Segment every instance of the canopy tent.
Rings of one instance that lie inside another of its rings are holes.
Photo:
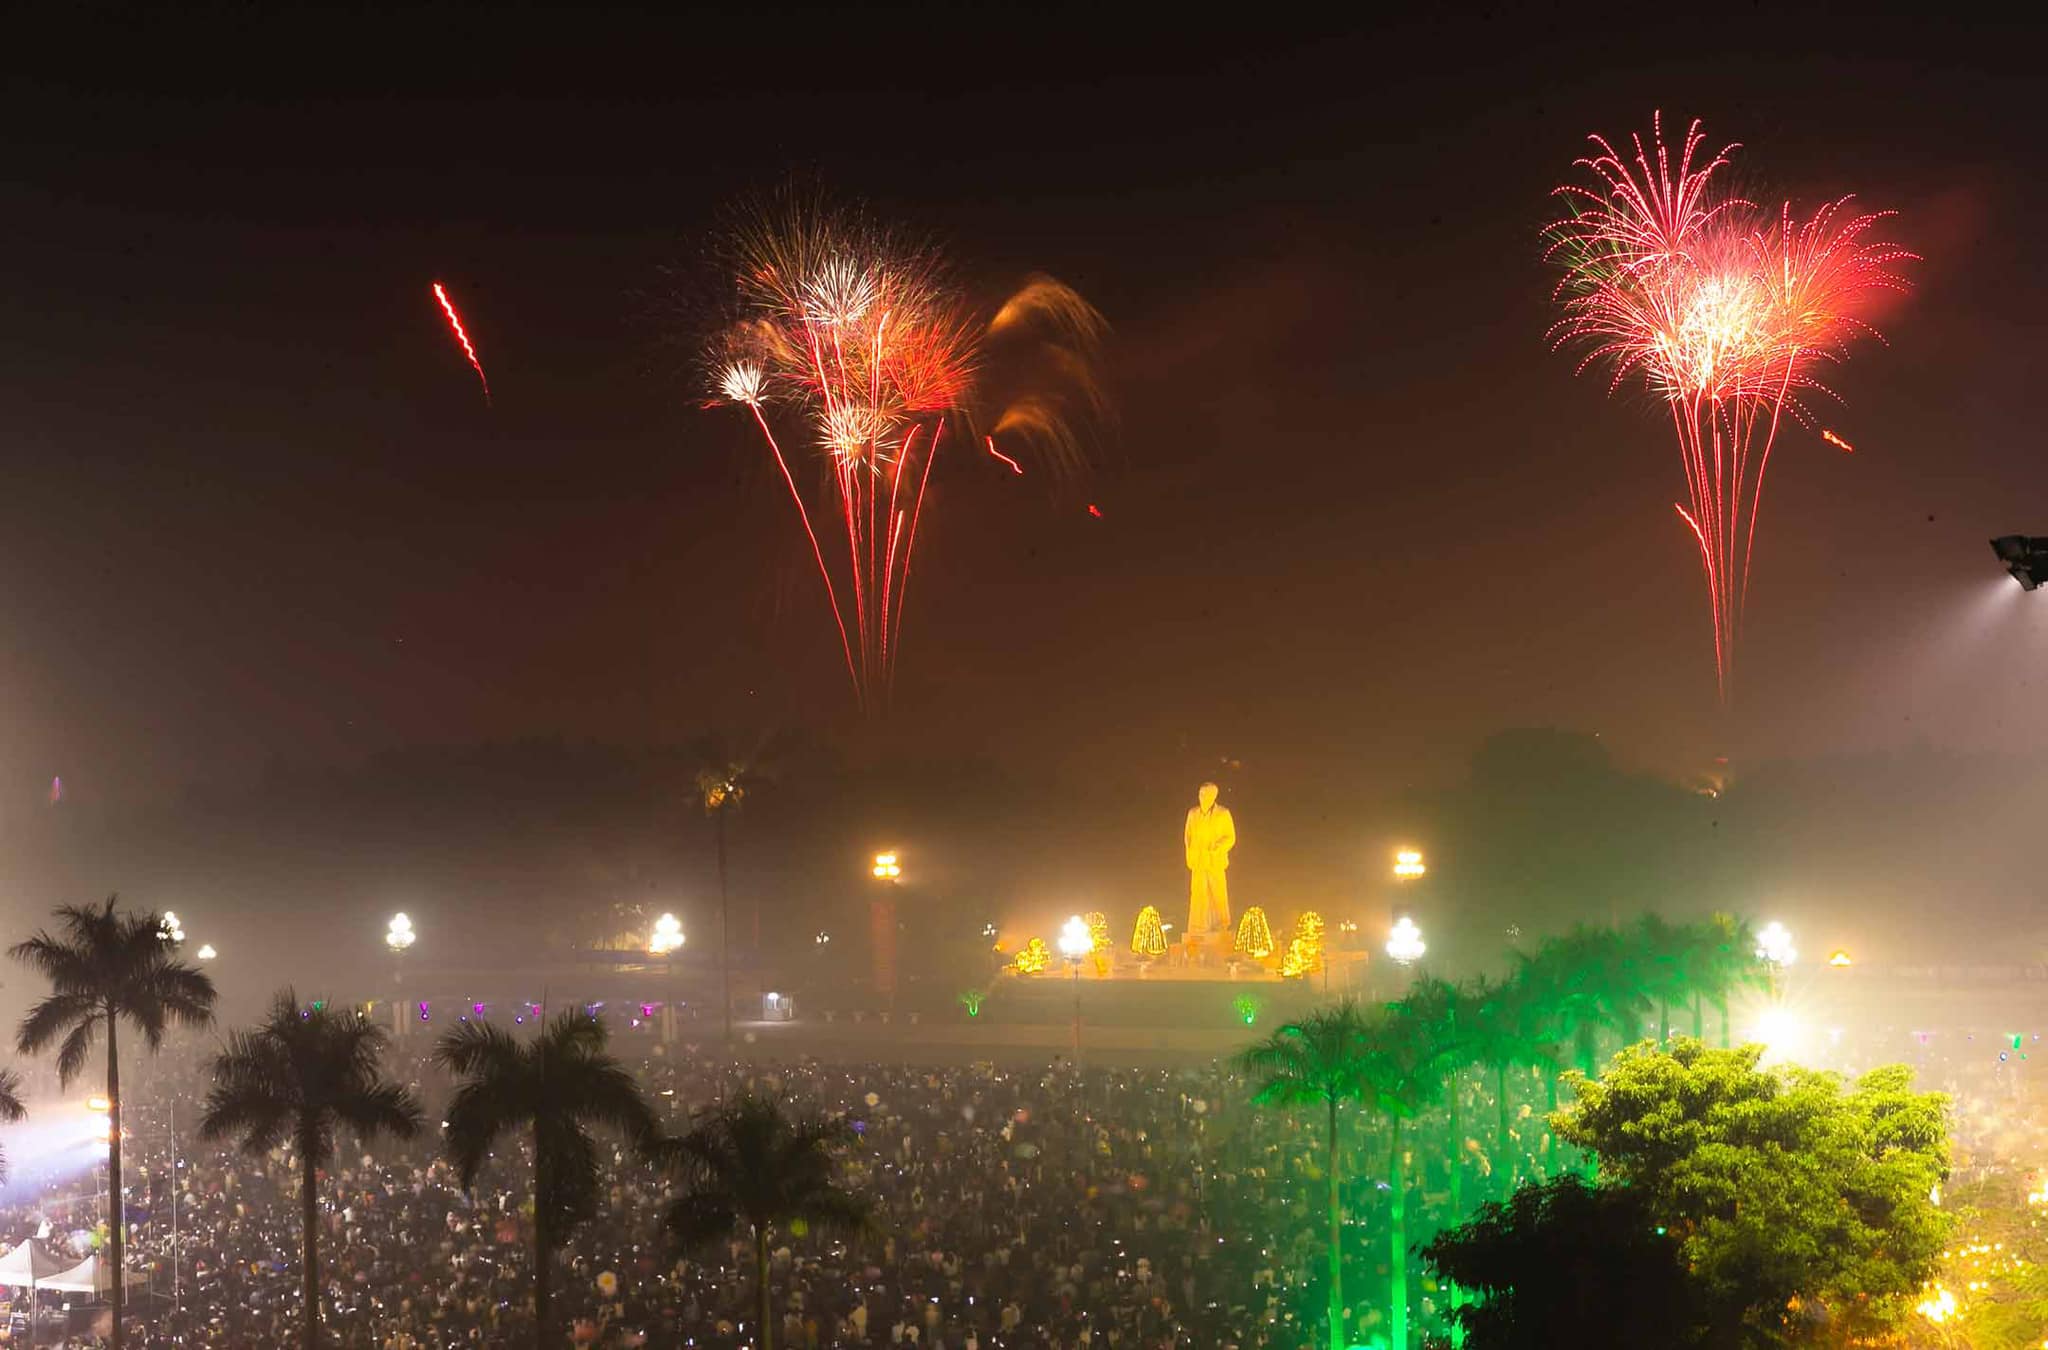
[[[67,1257],[60,1257],[31,1240],[20,1244],[0,1258],[0,1285],[26,1287],[49,1288],[53,1278],[71,1272],[77,1266]]]
[[[109,1293],[111,1282],[107,1267],[103,1266],[100,1254],[94,1254],[76,1265],[48,1277],[37,1276],[38,1290],[103,1294]],[[125,1273],[125,1282],[129,1288],[147,1284],[148,1276],[144,1273],[131,1270]]]

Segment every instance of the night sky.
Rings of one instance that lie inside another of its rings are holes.
[[[1487,733],[1525,724],[1596,731],[1621,761],[1669,775],[1794,757],[1921,746],[2048,753],[2048,612],[2001,578],[1984,540],[2048,527],[2038,399],[2048,201],[2032,34],[1785,17],[1770,6],[1602,21],[1577,8],[1328,32],[1250,14],[1110,28],[1104,11],[912,14],[872,21],[751,13],[653,26],[586,13],[516,23],[444,7],[409,21],[270,19],[231,9],[204,23],[23,33],[7,56],[0,191],[0,793],[17,828],[60,773],[74,802],[143,806],[201,783],[245,782],[270,762],[343,763],[391,747],[543,737],[665,744],[709,728],[795,727],[914,755],[981,758],[1055,781],[1083,774],[1157,801],[1168,834],[1203,765],[1232,757],[1277,780],[1385,791],[1451,779]],[[800,172],[940,238],[990,300],[1039,270],[1072,284],[1106,315],[1116,420],[1078,483],[964,454],[939,463],[890,722],[861,731],[790,506],[740,415],[705,409],[677,293],[727,202]],[[1858,192],[1920,254],[1914,291],[1832,381],[1849,456],[1792,427],[1773,459],[1734,710],[1718,714],[1697,556],[1669,506],[1684,485],[1661,412],[1545,349],[1551,313],[1539,232],[1586,133],[1638,130],[1658,107],[1741,143],[1740,181],[1765,200]],[[432,306],[435,279],[461,304],[492,379],[490,408]]]

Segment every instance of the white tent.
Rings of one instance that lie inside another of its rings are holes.
[[[36,1287],[40,1290],[102,1294],[110,1292],[111,1281],[99,1255],[95,1254],[74,1266],[47,1277],[38,1274]],[[148,1276],[144,1273],[131,1270],[126,1272],[125,1283],[131,1288],[148,1283]]]
[[[47,1288],[53,1278],[71,1271],[75,1267],[67,1259],[56,1255],[31,1240],[21,1243],[0,1258],[0,1285]]]

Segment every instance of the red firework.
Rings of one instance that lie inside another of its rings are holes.
[[[748,407],[793,501],[826,591],[856,697],[866,707],[885,703],[900,650],[905,597],[932,472],[951,420],[965,413],[979,373],[983,341],[995,325],[1017,326],[1034,313],[1052,313],[1089,398],[1094,397],[1088,372],[1100,318],[1068,289],[1039,278],[987,323],[972,313],[943,258],[857,215],[808,202],[787,202],[750,220],[730,241],[731,278],[739,312],[712,344],[711,363],[717,401]],[[780,407],[796,413],[822,463],[827,491],[813,502],[778,438],[770,413]],[[830,565],[819,524],[844,537],[844,570]],[[1020,474],[1023,468],[989,441],[988,450]],[[1055,442],[1066,429],[1047,421]]]
[[[1875,331],[1860,316],[1876,292],[1906,287],[1894,266],[1916,256],[1868,235],[1889,213],[1852,214],[1848,197],[1825,204],[1802,222],[1787,204],[1773,215],[1740,198],[1716,193],[1715,176],[1736,146],[1703,159],[1698,121],[1693,122],[1676,154],[1662,141],[1660,116],[1647,143],[1635,135],[1626,155],[1598,135],[1590,139],[1599,152],[1576,161],[1598,182],[1592,187],[1568,185],[1555,190],[1570,212],[1550,228],[1550,258],[1565,268],[1557,293],[1565,314],[1550,332],[1554,344],[1584,347],[1580,370],[1604,361],[1612,366],[1612,389],[1638,374],[1669,408],[1686,476],[1688,500],[1674,506],[1698,545],[1709,594],[1719,692],[1727,700],[1742,617],[1765,471],[1784,414],[1812,425],[1799,395],[1828,392],[1815,375],[1820,364],[1841,360],[1851,339]]]
[[[438,282],[432,283],[432,292],[439,304],[455,337],[479,378],[487,405],[491,402],[488,381],[476,351],[454,306],[442,284]]]

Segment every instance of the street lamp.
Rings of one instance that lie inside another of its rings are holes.
[[[1073,1036],[1073,1049],[1077,1068],[1079,1063],[1081,1050],[1081,1010],[1079,976],[1082,961],[1093,951],[1094,935],[1090,926],[1084,918],[1077,914],[1072,916],[1065,922],[1058,940],[1058,947],[1062,957],[1069,963],[1073,985],[1074,1009]]]
[[[876,853],[873,858],[869,875],[885,888],[870,894],[869,902],[871,965],[871,983],[877,995],[886,996],[892,1014],[896,1003],[898,908],[895,891],[902,886],[903,870],[898,852],[893,849]]]
[[[216,959],[218,954],[215,948],[209,943],[201,946],[195,953],[196,958],[203,963]]]
[[[186,936],[176,912],[167,910],[161,915],[159,927],[159,936],[165,942],[174,944],[182,942]]]
[[[664,913],[656,920],[649,942],[648,951],[653,955],[668,955],[685,945],[686,937],[677,918],[671,913]]]
[[[398,912],[389,920],[384,940],[394,959],[394,1000],[393,1004],[394,1032],[401,1037],[406,1033],[408,1026],[402,988],[402,964],[399,960],[416,939],[416,933],[409,917],[403,912]]]
[[[879,853],[874,856],[871,874],[876,880],[899,881],[902,872],[897,853],[893,851]]]
[[[1409,965],[1420,959],[1426,952],[1427,948],[1420,931],[1412,918],[1404,915],[1395,923],[1385,947],[1388,956],[1399,964]]]
[[[1426,874],[1427,870],[1421,851],[1413,849],[1401,849],[1396,852],[1396,860],[1393,872],[1396,878],[1405,881],[1411,881],[1419,878]]]
[[[1758,934],[1755,955],[1774,967],[1784,967],[1793,964],[1797,955],[1790,933],[1781,922],[1772,921]]]

